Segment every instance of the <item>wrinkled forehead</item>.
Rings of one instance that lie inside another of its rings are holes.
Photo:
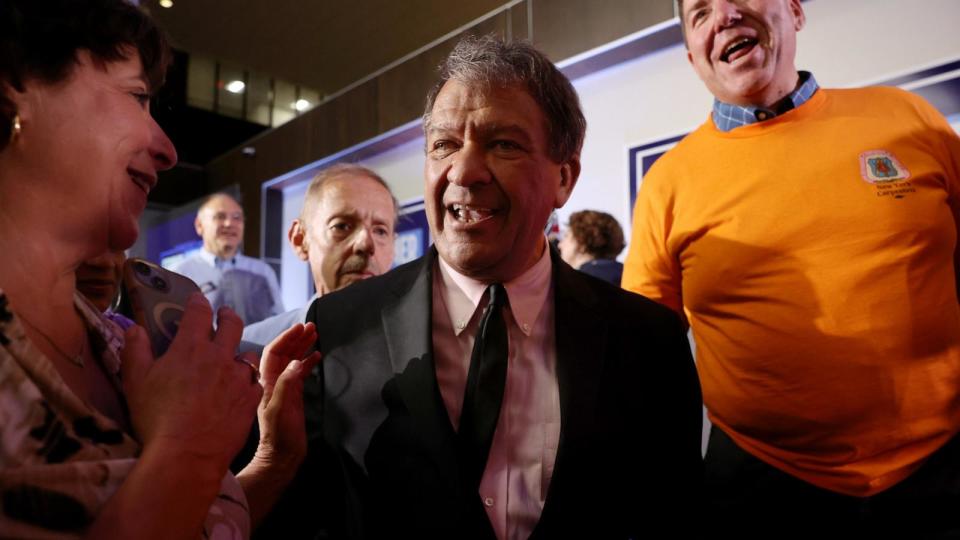
[[[789,6],[791,1],[802,1],[800,0],[755,0],[751,2],[747,0],[722,0],[731,4],[745,7],[744,4],[749,4],[749,8],[753,11],[759,12],[763,12],[773,8],[779,8]],[[713,4],[716,0],[677,0],[677,11],[681,16],[681,22],[686,18],[683,15],[695,9]]]
[[[371,216],[389,223],[394,224],[396,211],[392,194],[378,180],[366,175],[347,172],[331,178],[325,182],[313,201],[308,201],[308,210],[317,216],[323,215],[321,219],[326,218],[339,214],[351,214],[363,216]]]
[[[509,108],[522,104],[527,107],[532,106],[543,115],[542,109],[524,81],[493,82],[485,80],[474,80],[467,78],[451,78],[443,84],[433,102],[425,127],[430,127],[432,116],[441,110],[470,109],[485,106],[498,110]]]
[[[499,132],[509,130],[519,130],[535,136],[546,135],[550,124],[543,109],[526,87],[518,84],[484,87],[478,87],[452,79],[443,88],[437,98],[425,125],[425,132],[429,138],[431,132],[444,131],[462,131],[468,123],[481,132]]]

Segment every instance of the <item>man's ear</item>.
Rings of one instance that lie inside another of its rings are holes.
[[[195,230],[197,235],[202,238],[203,236],[203,228],[200,217],[198,211],[198,214],[194,222]]]
[[[801,0],[790,0],[790,9],[794,17],[794,26],[796,32],[802,30],[805,25],[805,14],[801,4]]]
[[[560,182],[558,187],[554,204],[554,208],[561,208],[568,200],[578,180],[581,168],[578,154],[573,156],[565,163],[560,168]]]
[[[301,261],[308,261],[308,248],[306,234],[302,222],[298,219],[294,219],[288,231],[288,240],[294,252]]]

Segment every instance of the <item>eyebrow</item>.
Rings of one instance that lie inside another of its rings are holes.
[[[391,222],[387,219],[382,219],[376,216],[374,216],[373,222],[375,225],[379,225],[388,226],[391,228],[395,227],[389,223]]]
[[[345,209],[332,213],[326,221],[326,225],[338,219],[343,219],[355,221],[364,221],[359,211],[355,208]],[[372,221],[374,225],[379,225],[390,226],[390,219],[383,219],[376,215],[372,215]],[[390,227],[392,228],[396,226],[395,225]]]
[[[337,219],[355,219],[359,218],[359,213],[354,207],[349,209],[342,209],[338,210],[333,213],[327,218],[326,223],[330,223]]]
[[[684,3],[684,12],[690,12],[696,9],[703,7],[707,3],[706,0],[696,0],[690,3]],[[685,13],[681,13],[682,16]]]
[[[503,135],[511,135],[521,139],[528,144],[532,141],[528,130],[516,124],[502,125],[497,125],[495,124],[488,127],[482,128],[478,131],[484,136],[488,138],[492,138]]]
[[[475,127],[475,131],[479,134],[480,138],[487,139],[493,138],[504,135],[511,135],[523,140],[526,144],[531,142],[531,137],[528,130],[518,124],[508,124],[504,125],[490,124]],[[458,125],[446,123],[429,126],[427,130],[428,136],[440,133],[461,131]]]
[[[123,76],[124,84],[139,82],[143,84],[147,93],[153,96],[159,91],[159,88],[154,88],[145,70],[141,70],[137,75],[131,74]]]

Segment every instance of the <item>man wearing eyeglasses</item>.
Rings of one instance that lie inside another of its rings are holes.
[[[197,283],[215,310],[223,306],[231,307],[243,320],[245,324],[250,324],[285,311],[283,305],[275,272],[270,266],[261,260],[245,256],[240,252],[244,229],[244,212],[239,203],[232,197],[223,193],[212,194],[200,207],[194,224],[196,231],[204,242],[201,250],[173,266],[172,270],[188,277]]]

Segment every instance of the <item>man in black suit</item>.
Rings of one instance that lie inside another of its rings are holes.
[[[424,120],[426,140],[426,210],[435,246],[426,257],[317,300],[306,317],[320,328],[319,348],[324,354],[319,387],[306,390],[312,453],[300,477],[310,489],[298,499],[335,518],[326,533],[331,537],[380,538],[635,537],[664,527],[680,532],[696,517],[700,479],[701,398],[694,366],[678,317],[666,308],[571,269],[547,244],[543,230],[551,211],[566,203],[578,178],[585,123],[573,86],[541,53],[529,45],[488,38],[462,40],[442,65],[440,81],[429,95]]]

